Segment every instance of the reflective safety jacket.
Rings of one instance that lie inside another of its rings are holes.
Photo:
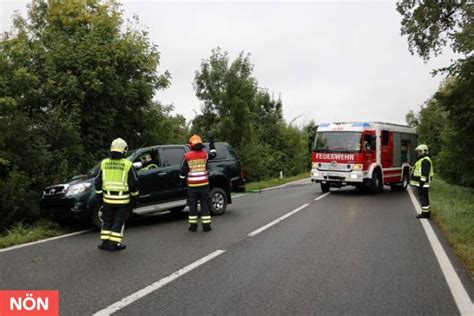
[[[433,165],[430,157],[425,155],[419,158],[416,162],[412,171],[410,181],[410,185],[419,187],[422,183],[422,187],[429,188],[431,183],[434,172],[433,171]]]
[[[101,161],[100,170],[95,182],[96,194],[102,194],[104,204],[112,206],[117,206],[129,204],[131,197],[137,197],[139,193],[138,190],[138,180],[131,161],[122,158],[120,159],[114,159],[108,158]]]
[[[187,178],[187,183],[188,187],[197,187],[204,186],[209,184],[208,169],[208,160],[214,158],[216,154],[213,144],[209,147],[211,148],[209,155],[204,149],[193,149],[185,154],[181,167],[180,176],[182,179]],[[200,148],[199,146],[196,148]]]

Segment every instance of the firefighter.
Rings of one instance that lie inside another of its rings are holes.
[[[433,165],[431,160],[428,154],[428,145],[421,144],[415,148],[417,159],[411,174],[410,185],[417,187],[422,210],[421,214],[417,214],[416,218],[430,218],[430,209],[429,194],[429,190],[433,175]]]
[[[187,178],[188,193],[189,215],[188,219],[189,225],[189,230],[193,232],[197,231],[198,225],[198,200],[201,204],[201,220],[203,231],[206,232],[211,231],[210,200],[208,170],[208,160],[213,159],[216,155],[214,143],[211,139],[209,155],[204,149],[201,138],[197,135],[193,135],[189,140],[190,151],[185,153],[180,171],[180,178],[183,179]]]
[[[103,200],[102,214],[101,218],[103,222],[100,234],[100,238],[102,242],[98,247],[99,249],[113,251],[126,249],[126,245],[122,243],[124,226],[125,221],[131,212],[133,206],[138,200],[138,180],[131,161],[123,158],[128,148],[127,144],[122,138],[117,138],[112,142],[110,152],[110,157],[101,161],[99,173],[95,180],[95,187],[98,198]]]

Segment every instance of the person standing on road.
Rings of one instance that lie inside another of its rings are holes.
[[[122,138],[117,138],[112,142],[110,152],[110,157],[101,161],[99,173],[95,180],[95,187],[98,198],[103,201],[103,206],[101,218],[103,222],[100,237],[102,242],[98,247],[99,249],[113,251],[126,249],[126,245],[122,243],[123,237],[124,224],[130,213],[133,205],[138,201],[138,179],[133,167],[132,162],[124,158],[128,148],[127,144]]]
[[[415,148],[415,151],[417,156],[417,160],[413,168],[410,181],[410,185],[417,187],[422,210],[421,214],[417,214],[416,218],[430,218],[430,211],[429,190],[433,175],[433,165],[431,160],[428,154],[428,145],[421,144]]]
[[[216,155],[215,145],[212,139],[209,148],[210,148],[209,155],[204,149],[201,138],[197,135],[193,135],[189,140],[190,151],[185,153],[180,170],[180,178],[183,179],[187,178],[188,193],[189,215],[188,219],[189,225],[189,230],[193,232],[197,231],[198,215],[198,200],[201,204],[201,220],[204,233],[205,232],[211,231],[210,198],[208,172],[208,160],[213,159]]]

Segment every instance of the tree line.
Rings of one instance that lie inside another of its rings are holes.
[[[306,129],[288,125],[283,118],[283,103],[267,90],[259,86],[248,54],[242,53],[233,60],[220,47],[213,50],[210,57],[202,61],[200,69],[195,72],[194,88],[201,105],[201,112],[189,123],[182,115],[173,113],[174,107],[154,100],[156,92],[167,88],[171,83],[171,74],[160,69],[160,53],[137,18],[125,22],[119,3],[115,1],[58,1],[32,0],[28,5],[28,16],[13,15],[11,29],[0,37],[0,232],[18,222],[32,222],[39,217],[39,203],[44,186],[64,181],[73,174],[83,174],[107,154],[111,141],[118,136],[126,139],[131,149],[150,145],[186,142],[190,135],[197,132],[205,138],[228,142],[234,146],[243,163],[247,180],[252,181],[275,177],[282,171],[287,175],[293,175],[306,171],[309,164]]]
[[[401,34],[407,36],[410,52],[417,54],[426,61],[431,57],[442,53],[444,48],[448,46],[460,57],[444,68],[434,70],[433,75],[440,73],[446,76],[438,91],[423,104],[419,112],[410,111],[406,116],[408,124],[417,127],[419,141],[429,145],[431,154],[434,159],[435,172],[449,182],[454,184],[474,187],[474,110],[474,6],[467,1],[418,1],[404,0],[397,3],[397,9],[402,16],[402,23]]]

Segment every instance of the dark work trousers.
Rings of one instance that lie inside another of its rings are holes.
[[[126,205],[114,206],[105,205],[102,209],[102,214],[101,218],[103,221],[101,233],[101,240],[105,241],[106,240],[110,241],[114,243],[121,243],[123,238],[124,223],[130,215],[131,209],[130,203]]]
[[[418,187],[418,191],[420,203],[421,203],[422,211],[423,212],[430,212],[429,190],[429,188],[422,187]]]
[[[190,211],[189,212],[189,224],[197,224],[198,214],[198,200],[201,204],[201,220],[203,224],[211,224],[210,209],[210,196],[209,185],[204,186],[194,187],[188,187],[188,203]]]

